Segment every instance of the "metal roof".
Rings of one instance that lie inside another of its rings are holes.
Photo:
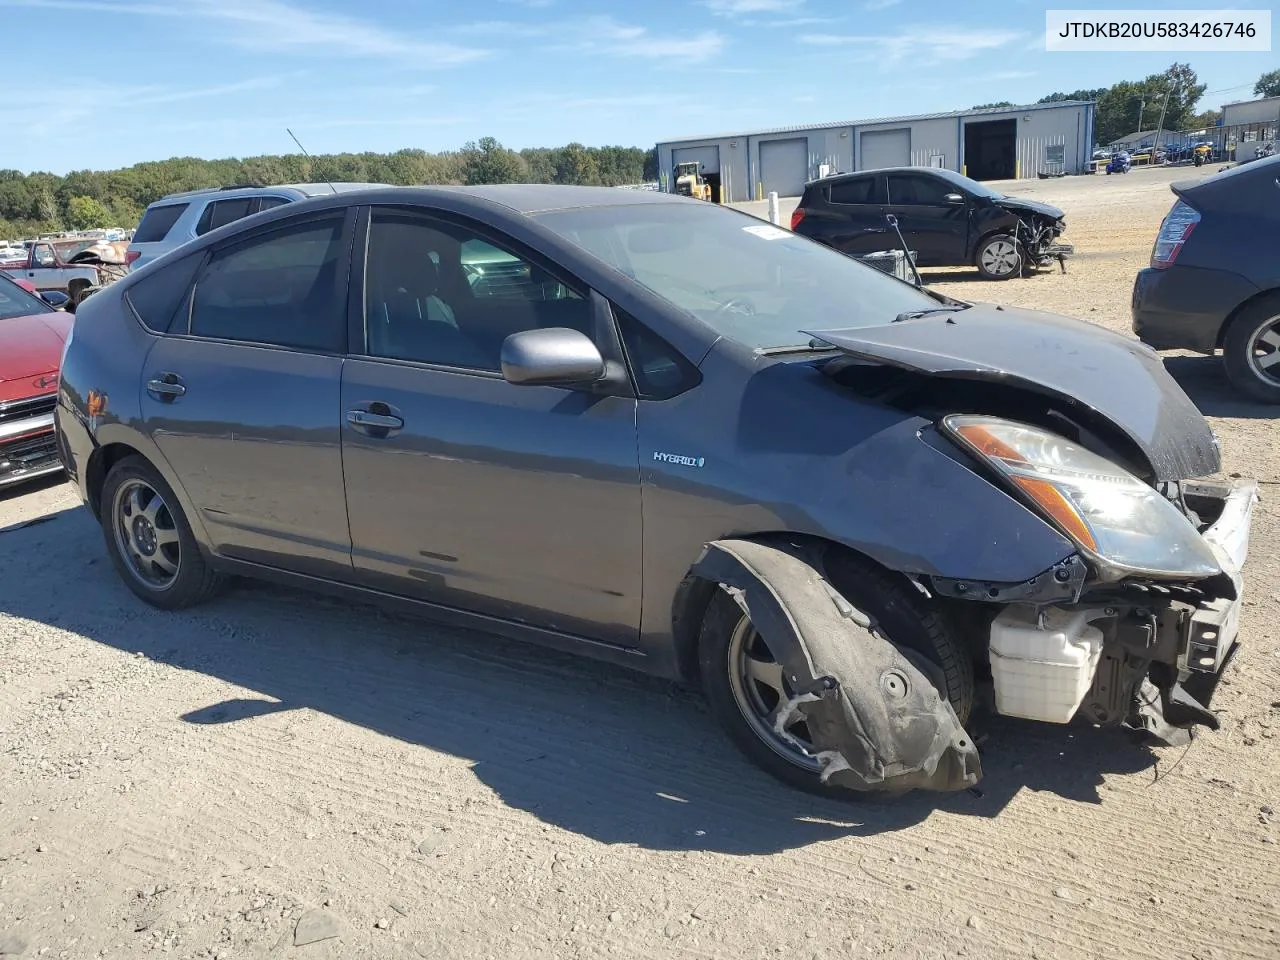
[[[927,114],[884,117],[869,119],[821,123],[791,125],[747,131],[664,139],[657,144],[664,145],[705,141],[731,139],[818,130],[857,127],[889,123],[903,123],[974,116],[1019,114],[1029,111],[1077,107],[1092,104],[1096,101],[1055,101],[1057,102],[1006,107],[948,111]]]
[[[1255,98],[1250,100],[1244,100],[1223,104],[1222,109],[1238,106],[1275,101],[1280,102],[1280,96],[1274,97]]]

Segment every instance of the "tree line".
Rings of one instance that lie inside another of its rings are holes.
[[[142,163],[114,171],[78,170],[65,175],[0,169],[0,239],[11,239],[67,229],[80,230],[107,227],[134,228],[147,205],[169,193],[236,184],[271,184],[334,181],[384,183],[396,185],[525,182],[615,186],[657,180],[656,149],[618,146],[588,147],[579,143],[553,148],[508,149],[491,136],[465,144],[460,150],[435,153],[410,148],[387,154],[368,152],[307,156],[295,154],[209,160],[187,157]]]
[[[1138,131],[1156,129],[1164,110],[1163,129],[1169,131],[1193,130],[1214,126],[1221,117],[1221,110],[1209,109],[1197,113],[1195,109],[1206,88],[1189,64],[1174,63],[1167,70],[1138,81],[1122,81],[1109,87],[1076,90],[1070,93],[1057,92],[1041,98],[1038,103],[1085,100],[1095,101],[1095,142],[1106,145]],[[1280,69],[1261,75],[1253,89],[1256,97],[1280,97]],[[1011,101],[976,105],[974,109],[1016,106]]]

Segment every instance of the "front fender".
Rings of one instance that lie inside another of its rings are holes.
[[[778,730],[794,710],[803,714],[822,767],[821,780],[861,791],[900,792],[917,788],[942,792],[970,788],[982,777],[978,752],[950,705],[926,675],[930,667],[919,655],[894,645],[867,614],[852,606],[827,580],[818,552],[780,539],[766,543],[741,538],[710,542],[694,568],[695,574],[725,588],[748,615],[782,665],[793,695],[779,713]]]

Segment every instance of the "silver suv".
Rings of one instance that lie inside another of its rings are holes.
[[[326,182],[264,186],[245,185],[203,189],[170,194],[148,206],[135,232],[125,259],[131,268],[138,267],[191,240],[219,227],[273,207],[314,196],[384,185],[380,184]]]

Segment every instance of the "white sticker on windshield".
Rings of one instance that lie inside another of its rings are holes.
[[[764,225],[751,225],[741,228],[746,232],[762,238],[772,240],[783,239],[794,235],[788,231],[772,225]]]

